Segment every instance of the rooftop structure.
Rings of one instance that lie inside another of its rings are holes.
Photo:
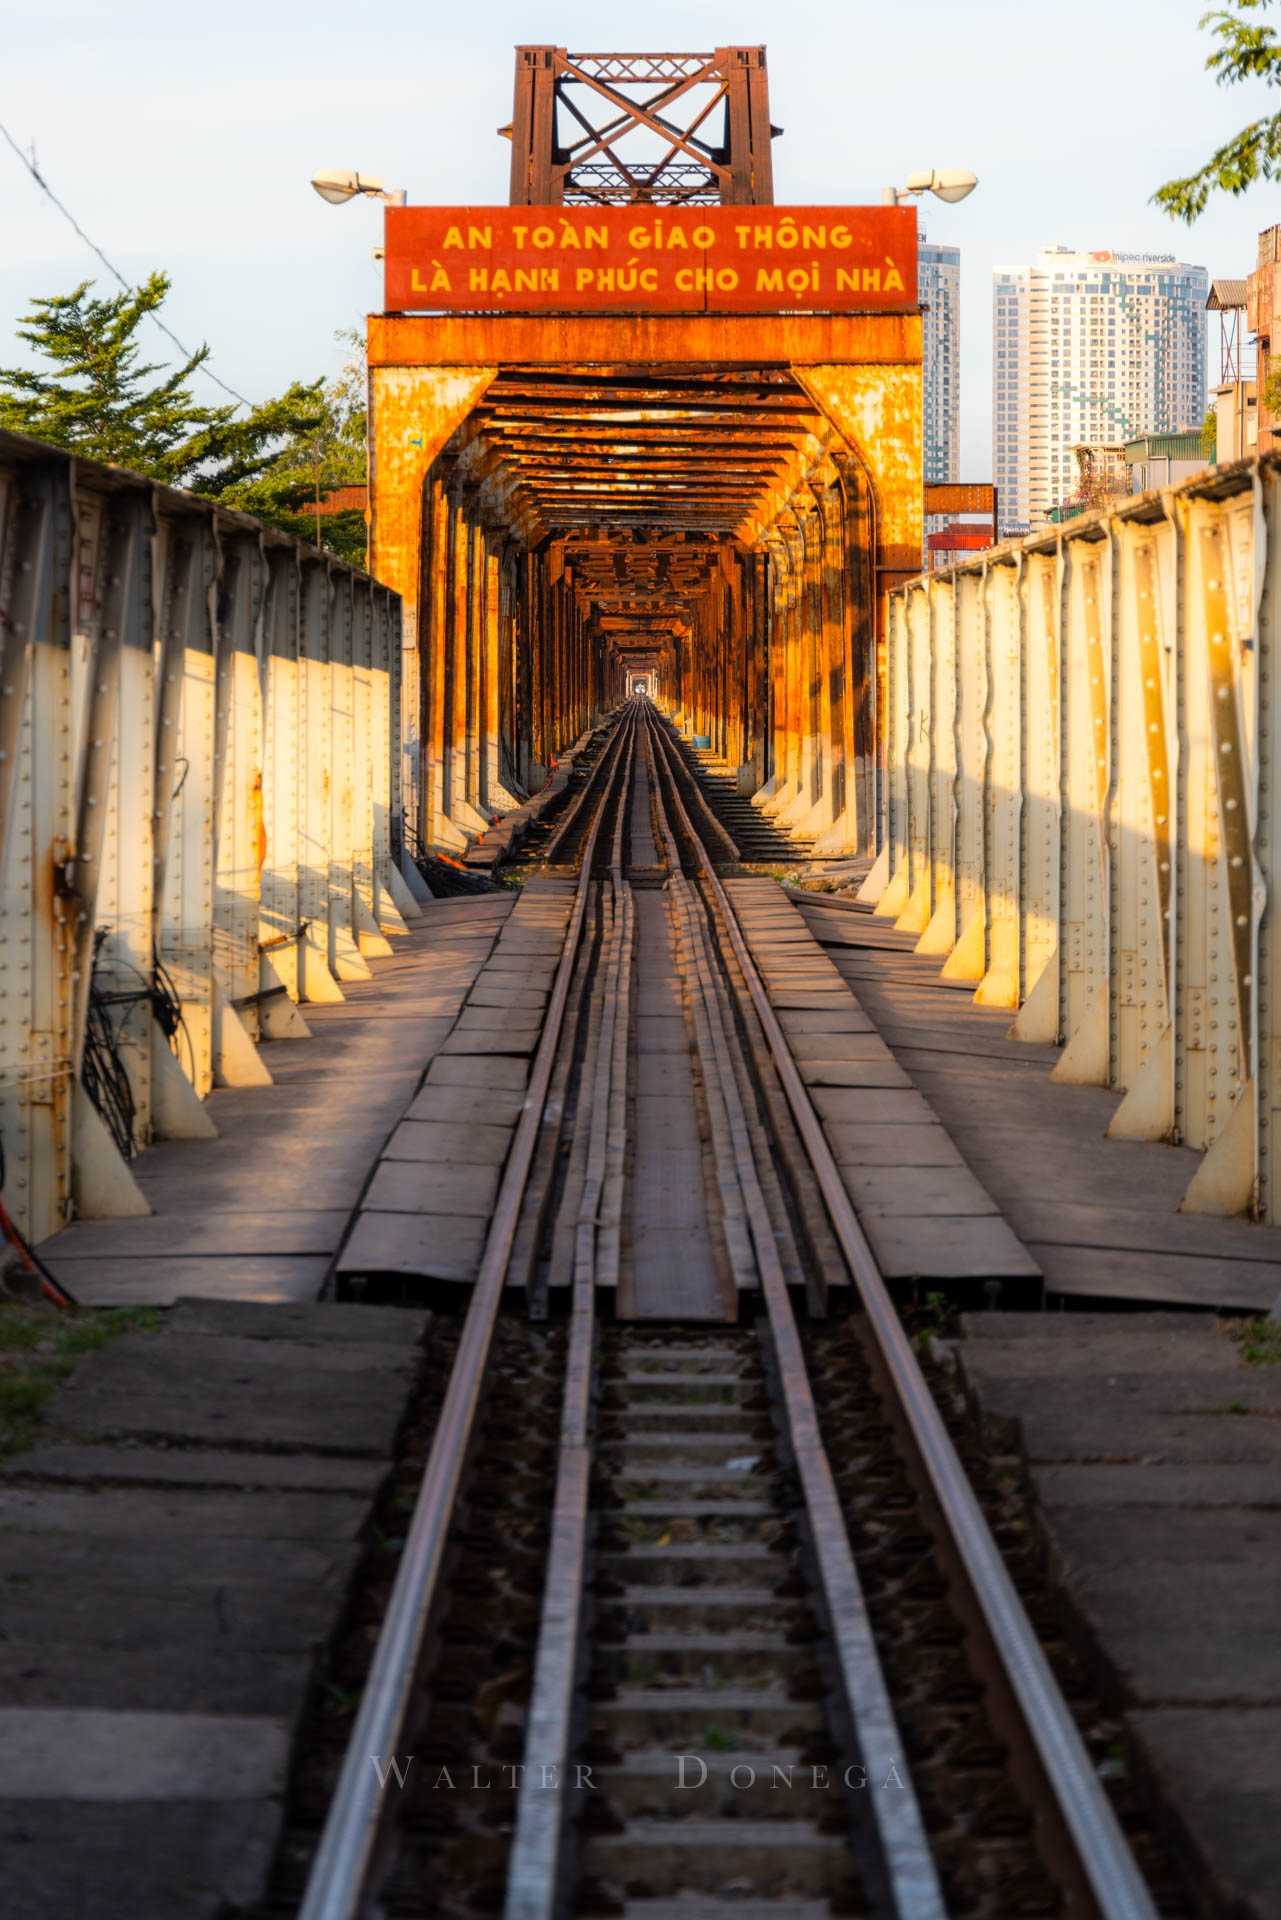
[[[1003,529],[1040,525],[1079,482],[1073,447],[1096,443],[1120,445],[1140,434],[1200,427],[1206,406],[1205,350],[1207,270],[1161,254],[1127,254],[1056,247],[1042,251],[1030,265],[998,268],[994,274],[993,407],[995,477],[1001,497]]]

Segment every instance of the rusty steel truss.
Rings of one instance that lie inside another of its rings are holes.
[[[554,46],[529,45],[516,48],[514,113],[511,126],[500,130],[513,144],[510,196],[512,205],[595,204],[772,204],[771,138],[781,131],[770,124],[764,47],[725,47],[709,53],[572,53]]]
[[[5,1207],[27,1239],[40,1242],[68,1220],[150,1212],[127,1160],[155,1139],[201,1139],[217,1132],[201,1102],[211,1087],[269,1084],[256,1042],[307,1034],[295,1001],[336,1001],[418,909],[398,860],[400,609],[394,596],[366,576],[240,513],[9,433],[0,433],[0,1127]],[[114,1101],[103,1101],[104,1065],[114,1061]]]
[[[1044,1046],[1066,1041],[1051,1078],[1125,1094],[1106,1127],[1111,1139],[1174,1141],[1204,1151],[1182,1200],[1182,1213],[1253,1214],[1281,1222],[1281,1084],[1275,1012],[1281,969],[1274,910],[1281,815],[1274,764],[1281,723],[1276,528],[1281,510],[1281,463],[1268,459],[1218,470],[1168,492],[1142,494],[958,564],[893,593],[888,638],[888,836],[865,898],[942,963],[944,978],[973,984],[980,1003],[1017,1012],[1011,1035]]]
[[[869,846],[874,810],[874,612],[886,587],[920,567],[920,323],[917,315],[388,316],[370,321],[370,356],[376,475],[372,532],[375,570],[405,596],[405,733],[423,747],[406,804],[425,842],[458,853],[512,793],[536,788],[549,765],[618,694],[632,671],[652,673],[659,701],[712,744],[764,812],[829,853]]]

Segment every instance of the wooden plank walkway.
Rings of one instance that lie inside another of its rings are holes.
[[[274,1079],[270,1086],[215,1090],[206,1102],[218,1139],[157,1143],[131,1164],[154,1213],[148,1218],[75,1222],[41,1246],[41,1256],[78,1299],[88,1304],[168,1304],[183,1296],[264,1301],[315,1301],[378,1155],[410,1104],[517,902],[514,895],[492,894],[426,903],[390,958],[371,960],[372,979],[344,984],[344,1002],[303,1008],[311,1038],[265,1043],[260,1052]]]
[[[899,932],[845,895],[827,904],[812,896],[799,906],[804,920],[840,980],[852,987],[899,1067],[929,1102],[968,1167],[977,1175],[1045,1273],[1047,1295],[1267,1311],[1281,1294],[1281,1231],[1241,1220],[1182,1215],[1176,1209],[1201,1156],[1183,1147],[1105,1139],[1105,1131],[1121,1097],[1105,1089],[1052,1083],[1048,1077],[1059,1050],[1008,1040],[1010,1012],[975,1006],[972,986],[942,980],[939,960],[914,954],[915,935]]]

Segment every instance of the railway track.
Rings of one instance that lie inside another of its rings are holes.
[[[818,1915],[1094,1915],[1139,1920],[1158,1912],[1028,1619],[863,1234],[715,864],[736,854],[655,709],[631,701],[544,849],[549,864],[578,863],[573,908],[528,1089],[367,1679],[301,1902],[302,1920],[502,1910],[508,1920],[623,1913],[633,1920],[817,1920]],[[487,1405],[500,1309],[519,1299],[562,1351],[557,1442],[545,1458],[545,1534],[520,1533],[520,1565],[541,1591],[508,1694],[507,1789],[474,1819],[415,1802],[436,1843],[405,1831],[406,1797],[387,1790],[389,1761],[425,1752],[455,1791],[475,1756],[449,1753],[431,1731],[470,1680],[442,1662],[442,1626],[459,1537],[474,1536],[475,1458],[491,1461],[485,1538],[502,1561]],[[838,1297],[856,1307],[858,1351],[838,1373],[811,1359],[822,1316]],[[664,1130],[693,1120],[702,1192],[664,1189]],[[700,1289],[695,1313],[672,1310],[671,1266]],[[646,1035],[667,1049],[656,1095]]]

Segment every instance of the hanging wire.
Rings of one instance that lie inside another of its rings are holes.
[[[112,1000],[91,983],[80,1079],[87,1095],[109,1130],[122,1157],[127,1159],[133,1156],[136,1109],[126,1066],[119,1049],[118,1034],[110,1013]]]
[[[179,1034],[183,1036],[191,1064],[193,1079],[196,1058],[194,1045],[185,1018],[182,1000],[172,977],[157,948],[153,948],[153,959],[150,997],[153,1013],[166,1039],[173,1043]]]
[[[41,190],[71,226],[77,235],[102,263],[126,292],[136,291],[133,286],[79,224],[71,212],[49,186],[32,157],[22,150],[4,123],[0,121],[0,134]],[[202,363],[197,369],[229,396],[252,412],[252,403]],[[175,345],[187,361],[194,357],[192,352],[156,313],[152,312],[148,316],[156,327]]]
[[[102,990],[91,980],[85,1054],[88,1061],[92,1042],[93,1056],[89,1069],[96,1087],[107,1089],[113,1076],[111,1056],[119,1057],[119,1043],[134,1007],[148,1005],[166,1040],[172,1044],[181,1034],[194,1070],[195,1049],[185,1018],[184,1005],[176,985],[157,947],[153,946],[151,973],[147,976],[131,961],[119,953],[112,955],[113,968],[125,967],[139,983],[136,989]],[[94,963],[96,971],[98,954],[110,930],[99,927],[95,938]],[[105,1098],[123,1116],[124,1102],[113,1102],[109,1090]],[[116,1026],[111,1009],[125,1008]],[[113,1125],[110,1112],[99,1109],[109,1126]],[[82,1069],[82,1082],[90,1089]]]

